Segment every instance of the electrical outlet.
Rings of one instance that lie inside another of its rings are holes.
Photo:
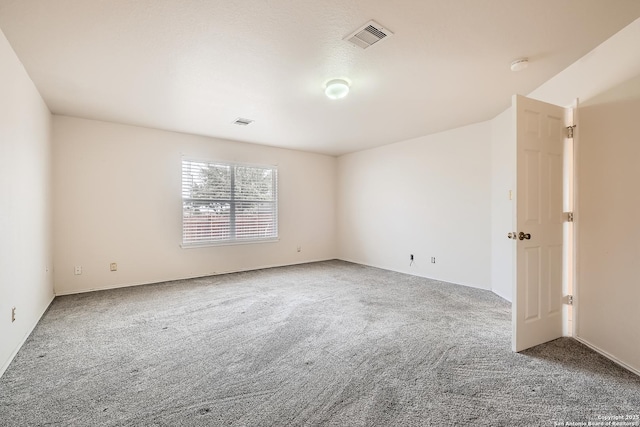
[[[301,252],[301,246],[297,246],[297,252]]]
[[[431,257],[431,263],[436,263],[436,258],[435,257]]]
[[[16,318],[16,307],[12,307],[11,312],[11,319],[12,323],[15,322]]]
[[[414,259],[414,255],[412,254],[410,254],[410,261],[413,261]]]
[[[110,271],[117,271],[117,263],[114,262],[110,264]]]
[[[74,269],[74,274],[77,275],[81,275],[82,273],[82,267],[80,266],[75,266]]]

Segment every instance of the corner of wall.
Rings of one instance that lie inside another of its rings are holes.
[[[439,133],[342,156],[338,160],[339,189],[338,194],[338,251],[340,259],[409,274],[490,290],[491,186],[491,122],[482,122]],[[410,263],[410,254],[414,254],[414,262]]]
[[[0,251],[0,334],[2,341],[0,348],[0,375],[5,371],[53,299],[52,261],[51,178],[51,114],[30,78],[4,35],[0,31],[0,62],[3,68],[0,90],[0,166],[0,197],[4,202],[0,205],[0,235],[3,241]],[[15,321],[9,315],[15,309]]]

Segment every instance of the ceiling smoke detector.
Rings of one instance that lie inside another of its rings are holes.
[[[523,58],[515,60],[511,63],[510,67],[511,71],[515,72],[523,70],[527,68],[529,64],[529,62],[527,58]]]
[[[253,120],[244,118],[240,118],[240,117],[235,120],[231,123],[241,126],[246,126],[255,121]]]
[[[344,38],[343,40],[347,41],[360,48],[366,49],[376,43],[383,39],[393,35],[392,32],[376,22],[372,20],[363,26]]]

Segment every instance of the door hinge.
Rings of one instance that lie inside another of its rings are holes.
[[[572,212],[565,212],[563,213],[564,217],[564,221],[567,222],[574,222],[574,213]]]
[[[573,306],[573,295],[566,295],[565,298],[565,304]]]
[[[568,126],[566,127],[567,131],[567,138],[569,139],[573,139],[574,137],[574,130],[576,127],[576,125],[571,125],[573,126]]]

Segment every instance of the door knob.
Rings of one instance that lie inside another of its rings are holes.
[[[528,233],[520,232],[518,235],[518,239],[521,240],[529,240],[531,237],[532,236]]]

